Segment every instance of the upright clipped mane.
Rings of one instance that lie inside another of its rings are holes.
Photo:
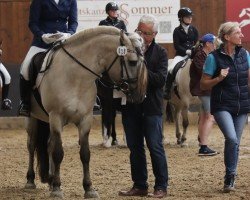
[[[70,43],[75,41],[84,40],[88,40],[90,38],[100,35],[104,34],[111,35],[118,35],[120,34],[120,30],[114,27],[108,26],[98,26],[98,27],[87,29],[80,31],[73,35],[68,39],[66,40],[65,44]]]

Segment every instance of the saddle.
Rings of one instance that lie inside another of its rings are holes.
[[[54,44],[56,45],[50,48],[44,52],[40,52],[34,55],[31,61],[29,68],[29,76],[32,89],[36,84],[36,80],[39,73],[42,73],[49,69],[51,63],[53,59],[53,55],[55,51],[59,49],[61,47],[61,43],[59,44]],[[51,52],[48,59],[48,63],[46,63],[46,67],[42,72],[41,70],[44,60],[46,56],[52,50],[53,50],[52,54]]]
[[[31,61],[29,68],[29,74],[31,86],[32,88],[34,87],[36,83],[36,79],[39,72],[40,72],[45,56],[46,58],[47,52],[47,51],[45,52],[40,52],[34,55]]]
[[[41,101],[41,97],[36,86],[36,80],[39,73],[42,73],[49,69],[51,63],[53,59],[53,55],[55,51],[61,47],[61,45],[59,44],[57,45],[52,47],[44,52],[40,52],[34,55],[31,61],[29,68],[30,86],[32,88],[33,92],[33,94],[37,102],[43,111],[48,115],[48,114],[44,108]],[[46,55],[53,49],[54,51],[48,56],[50,56],[47,61],[49,61],[46,65],[45,69],[42,72],[41,69],[42,68]]]
[[[189,58],[188,57],[186,58],[183,60],[182,60],[176,64],[174,68],[173,67],[172,75],[175,80],[175,78],[177,73],[179,69],[184,67],[187,62],[187,61]]]
[[[183,68],[186,64],[189,58],[188,57],[183,60],[177,63],[172,72],[173,80],[175,80],[177,72],[178,72],[180,68]],[[179,99],[180,99],[180,96],[178,92],[177,86],[175,83],[174,88],[174,92]]]

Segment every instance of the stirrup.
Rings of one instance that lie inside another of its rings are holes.
[[[11,100],[6,98],[6,100],[5,98],[2,102],[1,109],[4,110],[12,110],[12,104]]]
[[[21,103],[19,108],[18,115],[21,116],[30,117],[30,115],[29,106],[25,104]]]

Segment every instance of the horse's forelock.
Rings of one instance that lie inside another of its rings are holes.
[[[142,38],[136,33],[130,33],[128,36],[132,44],[135,48],[139,48],[142,49],[144,42]]]

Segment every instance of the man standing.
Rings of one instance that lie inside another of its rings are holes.
[[[119,196],[147,196],[157,198],[162,198],[167,195],[168,173],[167,161],[162,141],[162,121],[163,99],[163,87],[166,81],[168,61],[166,50],[154,42],[158,31],[158,24],[154,16],[150,15],[144,15],[140,20],[136,31],[144,40],[146,48],[145,51],[145,59],[147,64],[148,74],[148,82],[146,98],[141,104],[128,104],[122,108],[122,120],[124,128],[126,134],[127,144],[130,151],[131,175],[132,175],[133,187],[127,191],[120,191]],[[153,171],[155,178],[154,192],[148,195],[148,185],[147,181],[148,177],[146,155],[144,145],[144,137],[150,153]]]

